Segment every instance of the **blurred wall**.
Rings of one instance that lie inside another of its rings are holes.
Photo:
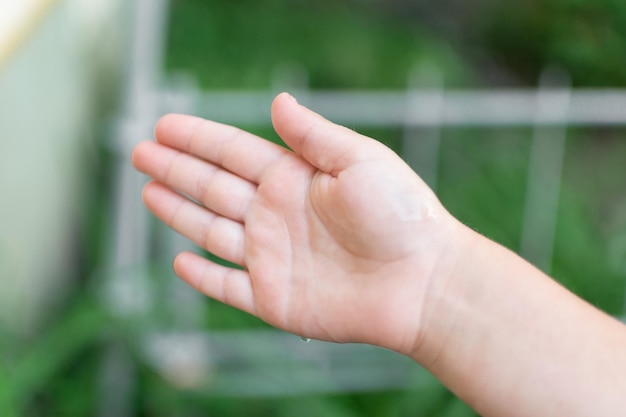
[[[37,329],[45,320],[46,314],[63,299],[76,275],[76,265],[80,248],[76,246],[78,220],[84,213],[80,191],[90,183],[85,176],[85,161],[94,157],[94,146],[103,97],[114,89],[124,61],[130,1],[125,0],[27,0],[19,14],[7,9],[19,7],[20,2],[0,3],[0,14],[12,12],[15,17],[12,33],[3,33],[0,47],[0,327],[25,335]]]

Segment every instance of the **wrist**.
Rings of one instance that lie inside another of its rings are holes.
[[[447,239],[447,244],[442,248],[442,252],[423,291],[420,315],[420,325],[410,350],[403,353],[424,366],[435,363],[461,321],[468,302],[468,289],[476,275],[470,271],[477,269],[477,255],[484,243],[485,238],[461,223],[451,216],[452,220]]]
[[[593,411],[593,405],[581,412],[590,403],[584,400],[589,392],[587,381],[611,381],[599,386],[596,396],[614,400],[624,398],[614,391],[612,395],[606,387],[620,386],[615,381],[625,378],[612,370],[623,364],[623,350],[616,346],[624,346],[626,335],[618,330],[619,324],[581,300],[511,251],[467,228],[460,228],[457,262],[441,288],[426,297],[422,338],[409,356],[427,369],[481,415],[538,415],[540,410],[543,415],[605,415]]]

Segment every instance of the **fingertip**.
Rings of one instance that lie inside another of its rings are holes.
[[[156,141],[163,144],[174,143],[180,138],[186,138],[190,137],[199,122],[205,119],[197,117],[183,114],[170,113],[159,118],[155,125],[154,134]]]
[[[134,146],[131,155],[131,164],[137,169],[141,171],[141,167],[143,166],[142,162],[144,158],[146,153],[145,151],[148,146],[154,142],[148,141],[143,141]]]
[[[149,180],[144,186],[141,193],[142,202],[148,209],[156,215],[158,213],[162,210],[163,205],[168,203],[168,199],[173,195],[171,190],[162,184],[154,180]]]
[[[176,121],[181,115],[173,113],[169,113],[162,116],[158,119],[155,125],[154,130],[154,135],[156,139],[164,135],[171,130],[172,126],[176,124]]]
[[[189,282],[188,277],[186,273],[187,257],[185,251],[176,255],[173,260],[172,265],[173,270],[177,277],[178,277],[182,280],[187,283],[195,289],[198,288],[192,284],[194,283]]]
[[[138,143],[140,144],[136,144],[131,153],[130,160],[131,164],[137,169],[138,169],[137,164],[140,157],[140,146],[141,148],[143,142]]]
[[[272,109],[272,120],[274,128],[278,135],[292,150],[318,169],[328,173],[334,173],[342,168],[351,160],[352,154],[347,156],[346,152],[354,148],[356,133],[342,126],[335,124],[316,112],[303,105],[299,105],[288,93],[282,93],[275,98]]]
[[[272,126],[278,135],[287,145],[290,148],[298,153],[301,151],[298,144],[299,138],[297,132],[301,129],[301,125],[307,123],[307,117],[313,113],[304,106],[300,105],[296,99],[289,93],[283,92],[276,96],[272,104],[271,113]]]
[[[153,194],[154,194],[155,182],[151,180],[144,185],[142,189],[141,195],[142,201],[145,205],[149,207]]]
[[[271,112],[272,120],[276,128],[276,126],[278,121],[285,112],[290,106],[298,105],[297,99],[290,94],[286,92],[282,92],[275,97],[272,103]]]
[[[182,280],[195,289],[202,292],[202,289],[200,285],[200,280],[203,272],[200,269],[200,264],[199,260],[206,261],[193,252],[184,251],[176,255],[173,260],[172,265],[175,274]]]
[[[294,96],[287,92],[281,92],[275,97],[273,102],[274,104],[282,102],[285,102],[294,104],[298,104],[297,100]]]
[[[174,271],[176,275],[180,277],[182,279],[184,274],[186,262],[187,254],[187,252],[181,252],[174,257],[172,265]]]

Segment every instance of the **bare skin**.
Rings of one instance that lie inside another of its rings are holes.
[[[160,120],[156,129],[157,142],[142,142],[133,153],[133,165],[154,179],[144,188],[144,203],[158,218],[205,249],[244,268],[231,270],[191,253],[178,254],[174,262],[175,272],[185,281],[208,296],[254,315],[277,327],[302,336],[328,341],[368,343],[392,349],[423,364],[482,415],[521,416],[615,416],[615,410],[626,410],[626,346],[624,326],[584,303],[515,255],[464,226],[446,211],[426,184],[392,151],[376,141],[330,122],[302,106],[285,93],[275,99],[271,112],[275,129],[291,151],[227,125],[188,116],[170,115]],[[607,396],[605,402],[591,407],[582,402],[585,391]],[[597,387],[611,385],[619,387],[600,391]]]

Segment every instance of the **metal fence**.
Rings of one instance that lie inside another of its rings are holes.
[[[160,114],[171,112],[190,113],[237,125],[269,126],[269,104],[276,91],[288,89],[304,104],[318,111],[335,122],[351,126],[401,128],[403,133],[403,157],[436,190],[441,133],[443,128],[477,126],[496,128],[511,127],[532,127],[532,134],[520,253],[548,273],[552,259],[567,128],[573,126],[626,126],[626,90],[571,89],[566,74],[547,68],[538,87],[531,90],[447,90],[436,70],[421,67],[408,77],[408,88],[403,91],[311,91],[306,88],[306,74],[301,72],[280,73],[276,80],[301,80],[287,85],[278,82],[269,91],[198,91],[189,77],[170,81],[167,89],[159,71],[167,6],[166,1],[138,0],[132,63],[125,112],[119,124],[116,146],[122,159],[118,170],[114,238],[111,243],[111,268],[103,293],[111,312],[122,317],[132,317],[147,313],[155,302],[151,272],[139,266],[148,264],[155,237],[161,239],[161,254],[171,258],[178,251],[191,249],[190,243],[151,224],[139,197],[144,180],[127,163],[130,151],[138,141],[152,137],[153,124]],[[206,301],[176,280],[166,282],[168,299],[158,301],[172,305],[170,311],[178,325],[173,331],[147,331],[137,336],[146,361],[177,384],[189,387],[209,386],[211,392],[220,395],[281,395],[305,392],[362,391],[413,386],[433,383],[418,366],[408,364],[409,360],[376,348],[359,345],[338,346],[321,342],[301,343],[297,336],[269,330],[255,330],[231,332],[205,332],[198,326],[206,312]],[[107,382],[123,380],[132,385],[133,371],[122,351],[113,343],[104,363],[103,377]],[[104,399],[101,415],[124,415],[122,383]],[[207,381],[206,375],[220,376]]]

